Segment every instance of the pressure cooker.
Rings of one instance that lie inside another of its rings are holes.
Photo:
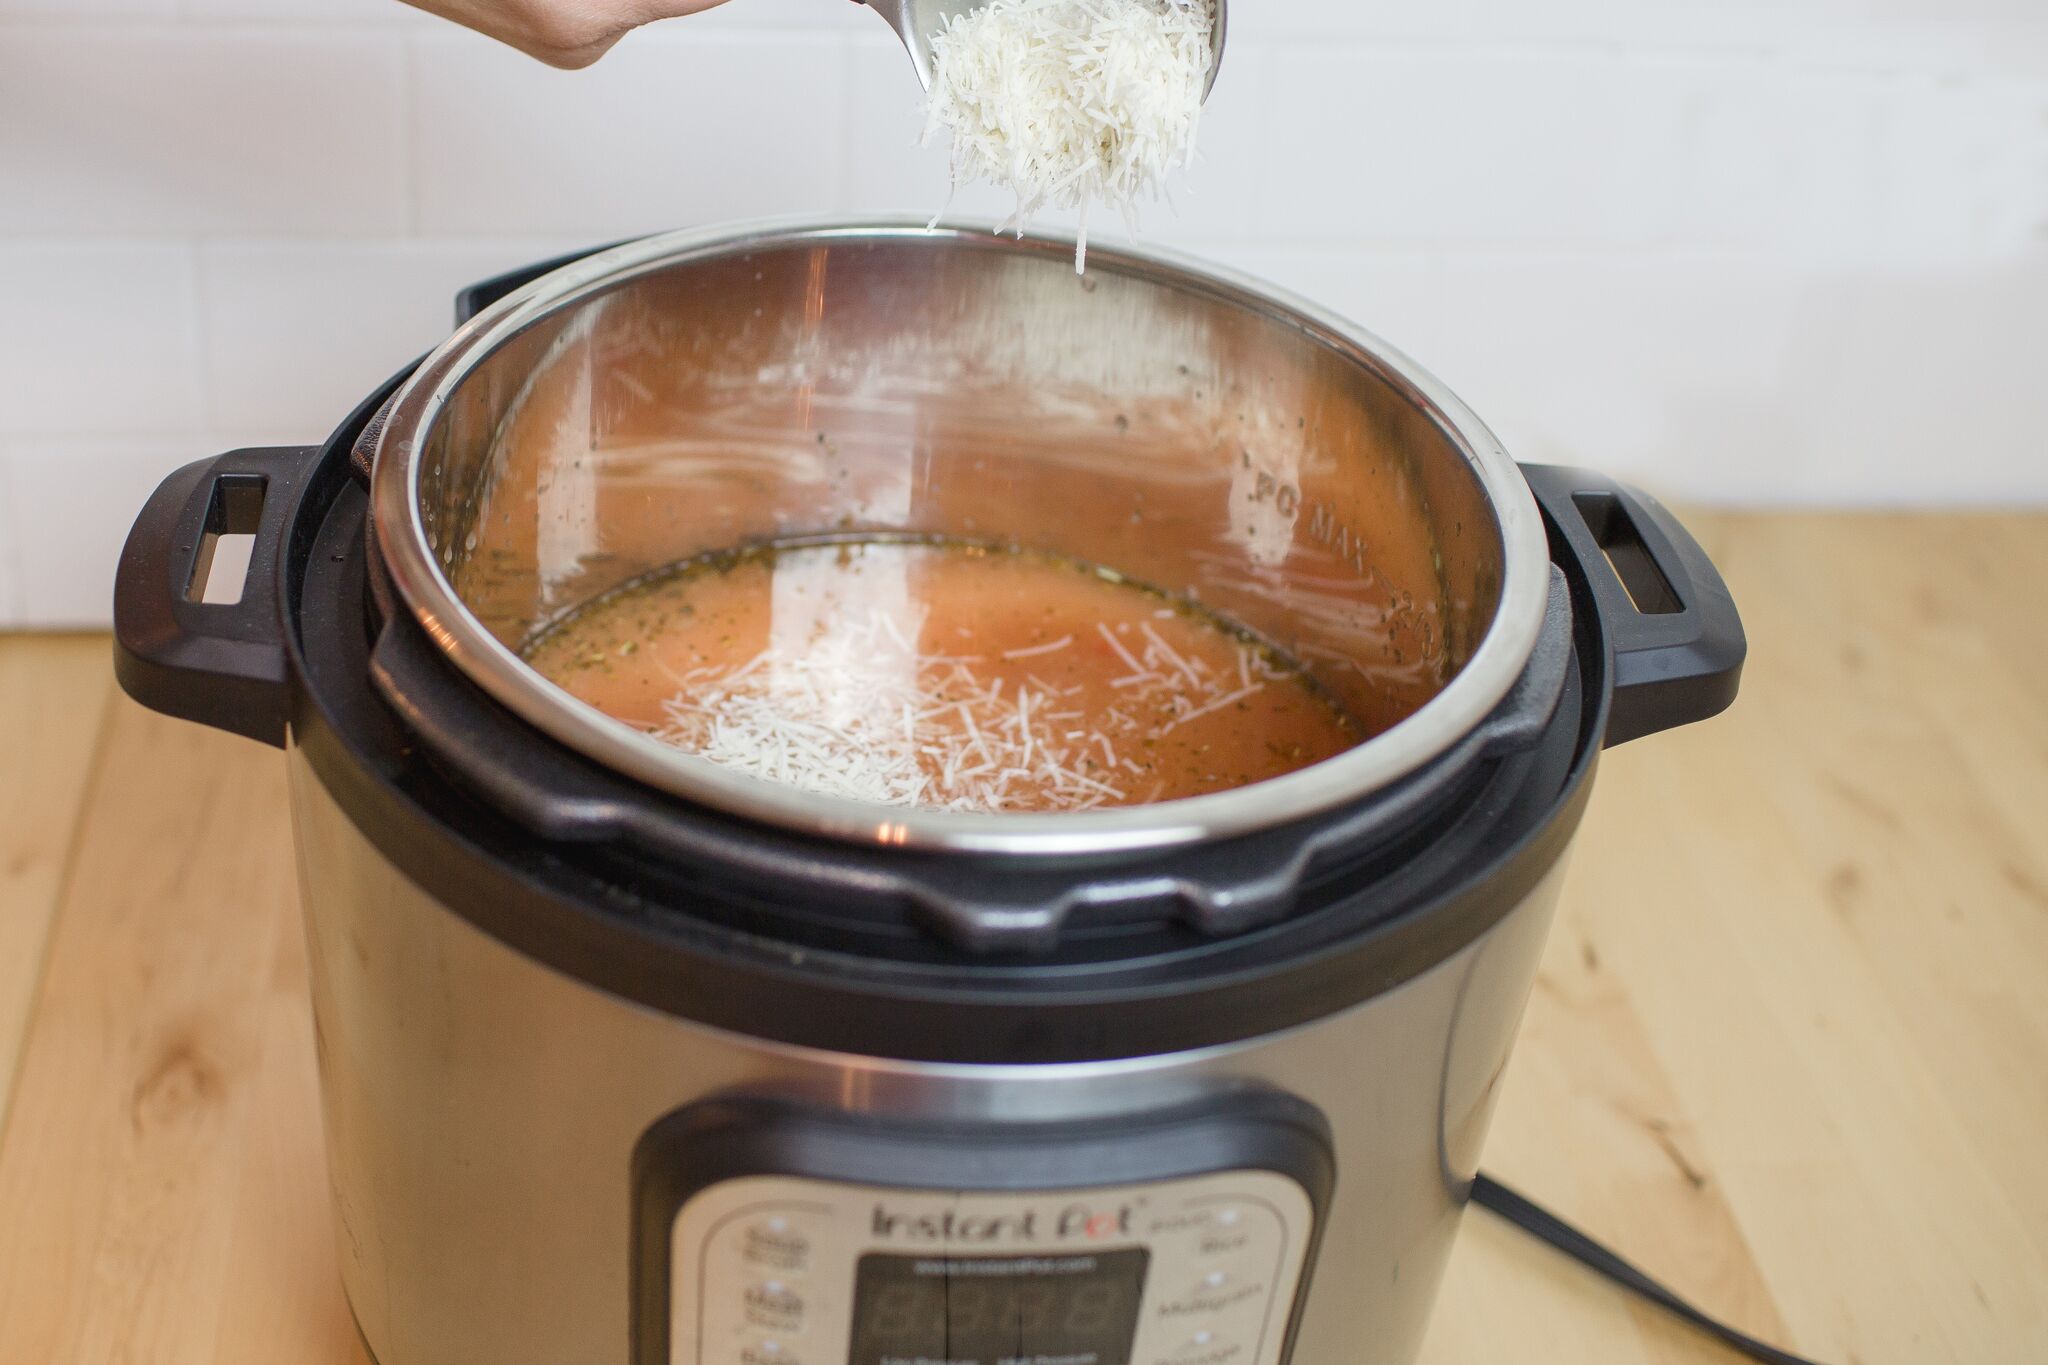
[[[1602,749],[1715,715],[1732,701],[1746,646],[1729,592],[1695,541],[1655,500],[1593,472],[1514,464],[1476,416],[1415,364],[1346,320],[1242,276],[1163,252],[1097,246],[1076,278],[1070,240],[897,222],[796,222],[676,232],[537,266],[464,291],[448,342],[378,390],[317,446],[237,450],[171,474],[140,513],[120,563],[115,606],[120,681],[145,705],[285,749],[342,1273],[364,1344],[385,1365],[1394,1365],[1416,1355]],[[1285,650],[1378,733],[1340,756],[1258,785],[1153,805],[1063,814],[978,814],[867,805],[763,782],[680,751],[580,703],[524,663],[521,645],[568,610],[696,555],[792,537],[882,532],[960,536],[1073,556],[1203,603]],[[235,533],[255,543],[239,602],[202,600],[212,548]]]

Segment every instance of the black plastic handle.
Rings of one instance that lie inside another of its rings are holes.
[[[300,487],[318,461],[320,447],[241,449],[185,466],[166,478],[149,499],[127,538],[116,576],[114,606],[116,676],[129,695],[150,709],[279,746],[285,741],[291,701],[281,594],[283,543]],[[249,533],[254,539],[241,597],[234,604],[197,601],[216,536]]]
[[[458,326],[465,324],[483,311],[511,293],[556,270],[596,254],[638,239],[629,238],[601,245],[579,249],[539,262],[517,268],[464,287],[455,295],[455,319]]]
[[[1595,598],[1612,651],[1613,703],[1604,739],[1606,747],[1709,718],[1727,708],[1736,697],[1746,653],[1746,640],[1739,613],[1721,576],[1703,549],[1666,508],[1645,493],[1591,471],[1559,466],[1523,465],[1522,471],[1562,542],[1555,546],[1574,557]]]

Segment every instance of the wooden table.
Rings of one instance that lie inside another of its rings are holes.
[[[1749,1330],[1839,1365],[2048,1362],[2048,609],[2048,517],[1725,515],[1695,518],[1749,619],[1753,657],[1742,701],[1717,722],[1616,751],[1607,761],[1488,1151],[1491,1168]],[[103,638],[0,638],[0,1305],[0,1364],[315,1365],[360,1359],[335,1274],[281,763],[268,749],[146,714],[112,690]],[[1467,1220],[1425,1356],[1426,1365],[1681,1364],[1735,1359],[1477,1212]]]

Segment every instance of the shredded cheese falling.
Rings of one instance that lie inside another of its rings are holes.
[[[1010,189],[1018,203],[1006,226],[1021,229],[1031,214],[1048,207],[1080,211],[1076,272],[1085,272],[1088,208],[1097,199],[1115,206],[1134,231],[1137,201],[1162,195],[1165,176],[1191,162],[1211,57],[1212,0],[991,0],[973,12],[951,16],[933,42],[934,74],[927,104],[926,144],[942,134],[950,140],[953,184],[986,180]]]

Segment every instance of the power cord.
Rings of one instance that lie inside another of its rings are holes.
[[[1471,1191],[1472,1201],[1606,1278],[1649,1301],[1742,1354],[1765,1365],[1816,1365],[1816,1363],[1761,1342],[1706,1314],[1611,1251],[1520,1194],[1483,1174],[1476,1176]]]

